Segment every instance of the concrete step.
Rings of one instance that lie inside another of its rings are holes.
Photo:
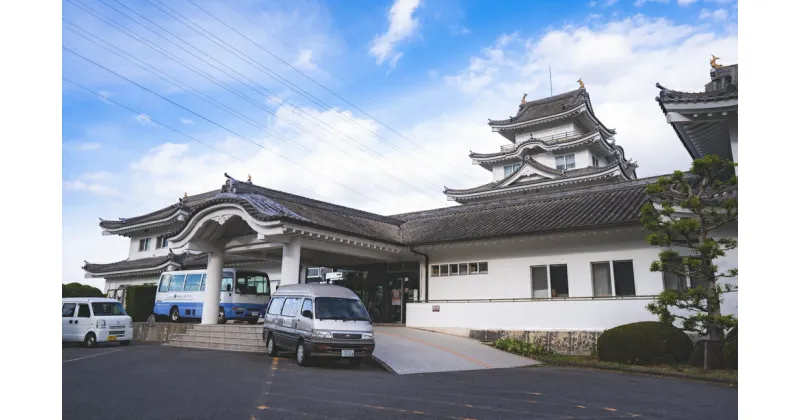
[[[227,343],[245,345],[243,344],[252,345],[259,345],[264,343],[260,337],[232,338],[230,337],[221,338],[217,337],[206,337],[190,335],[178,335],[171,339],[170,342],[183,342],[212,343],[210,344],[219,343]]]
[[[189,329],[183,334],[179,334],[171,338],[166,344],[175,347],[210,349],[251,352],[266,352],[266,347],[263,341],[262,334],[263,326],[218,324],[216,325],[196,325]]]
[[[253,333],[225,332],[196,331],[189,330],[183,335],[189,335],[199,337],[204,337],[217,339],[236,338],[254,338],[261,339],[262,337],[261,332]]]
[[[246,345],[222,343],[192,343],[174,342],[170,341],[169,343],[165,343],[165,345],[173,347],[204,349],[214,350],[233,351],[257,353],[266,353],[266,346],[262,345]]]

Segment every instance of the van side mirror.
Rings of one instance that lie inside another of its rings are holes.
[[[305,310],[303,311],[302,312],[302,316],[311,319],[313,319],[313,314],[311,310]]]
[[[229,293],[232,289],[232,288],[231,284],[228,284],[226,285],[226,289]]]

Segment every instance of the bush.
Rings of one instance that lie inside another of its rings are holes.
[[[126,311],[132,318],[134,322],[146,322],[148,318],[153,312],[157,287],[153,285],[138,285],[136,286],[129,286],[126,290],[125,295],[126,307]]]
[[[527,357],[551,355],[551,351],[547,350],[544,346],[531,343],[515,338],[503,338],[496,340],[493,344],[494,347],[507,352]]]
[[[683,331],[669,324],[658,322],[639,322],[619,326],[605,331],[598,338],[597,346],[598,358],[602,361],[641,365],[684,363],[688,361],[692,348],[692,341]]]
[[[62,284],[62,298],[71,297],[104,297],[103,293],[100,289],[87,285],[85,285],[75,282],[67,284]]]
[[[734,327],[728,334],[725,339],[725,355],[727,367],[734,369],[738,369],[738,333],[737,328],[739,327]]]

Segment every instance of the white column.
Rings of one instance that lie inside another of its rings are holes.
[[[203,300],[203,308],[201,324],[217,324],[219,311],[221,282],[224,262],[224,254],[220,251],[208,253],[208,259],[206,280],[205,289]]]
[[[283,245],[283,249],[281,269],[281,286],[293,284],[299,284],[300,276],[300,262],[301,246],[299,242],[292,241]]]
[[[301,284],[305,284],[306,282],[306,277],[307,267],[302,265],[300,267],[300,274],[299,281]]]

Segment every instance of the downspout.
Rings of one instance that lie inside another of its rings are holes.
[[[410,247],[411,252],[424,257],[425,261],[425,302],[427,303],[429,299],[428,290],[429,292],[429,256],[426,254],[417,251]]]

